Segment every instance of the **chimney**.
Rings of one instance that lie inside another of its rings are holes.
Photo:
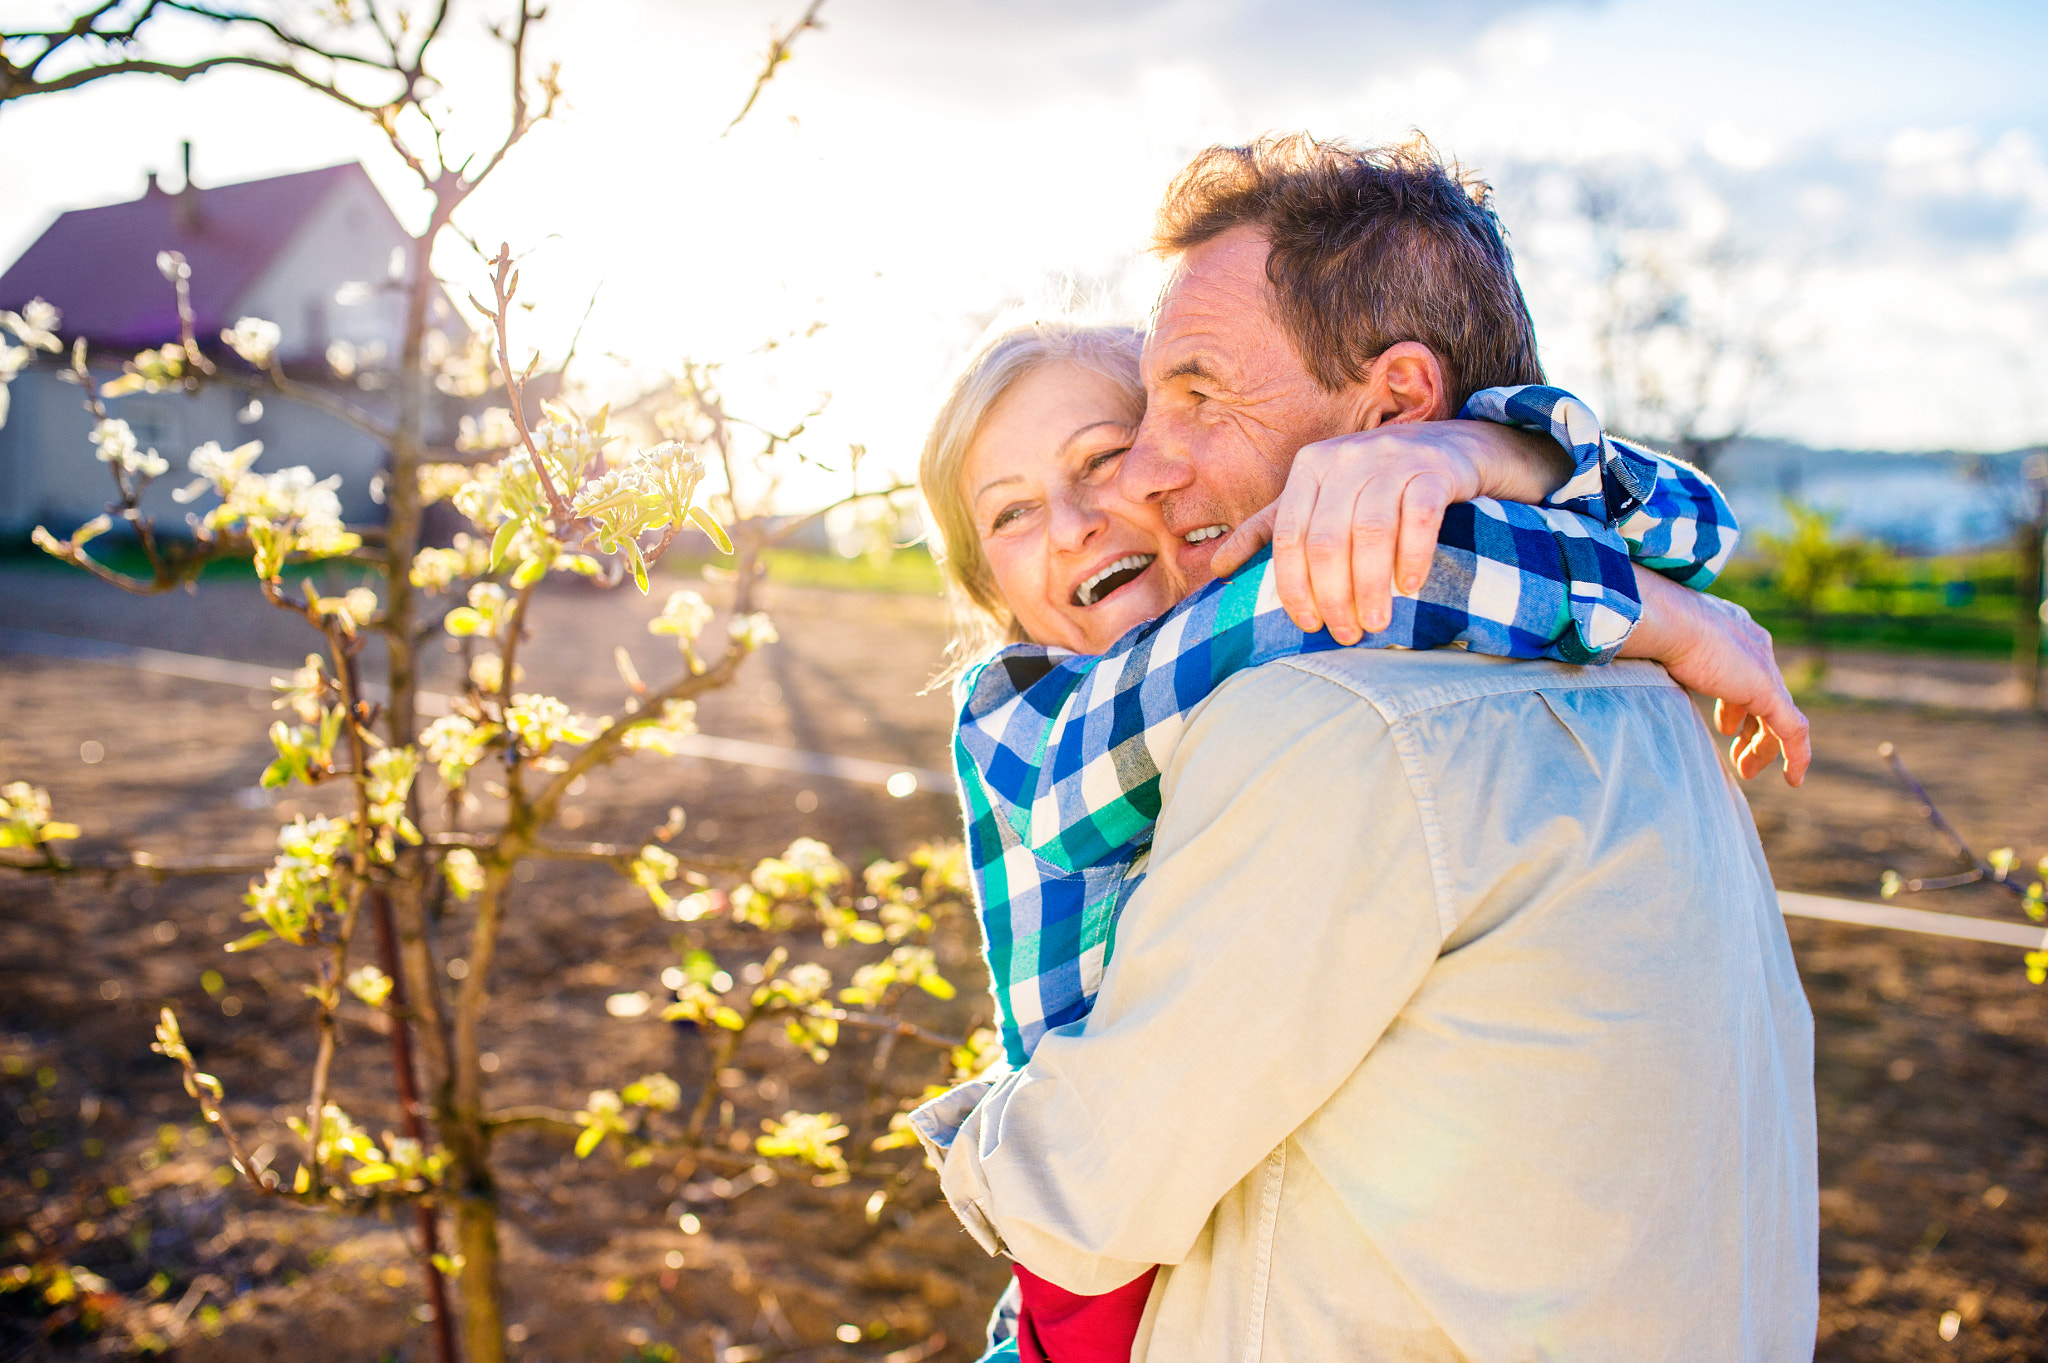
[[[179,194],[175,212],[176,223],[181,230],[187,232],[198,232],[202,226],[199,192],[193,181],[192,164],[192,144],[189,140],[182,143],[183,173],[183,186]]]
[[[145,197],[154,197],[164,193],[159,183],[159,178],[157,172],[151,171],[146,174],[146,184]]]

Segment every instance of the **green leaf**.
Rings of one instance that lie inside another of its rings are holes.
[[[599,1146],[605,1138],[606,1132],[604,1128],[593,1125],[582,1132],[575,1143],[574,1152],[577,1158],[585,1158]]]
[[[324,711],[319,728],[319,738],[317,752],[323,761],[331,760],[331,755],[335,742],[339,735],[344,715],[342,708],[337,706]]]
[[[273,939],[276,933],[266,928],[256,930],[227,944],[224,949],[230,953],[248,950],[264,944]]]
[[[917,982],[920,988],[926,992],[942,1000],[949,1000],[955,997],[957,992],[953,984],[937,974],[928,974],[921,977]]]
[[[637,541],[627,537],[623,542],[623,546],[628,556],[636,584],[644,596],[650,589],[645,561]]]
[[[535,557],[524,560],[509,580],[509,584],[514,590],[523,589],[539,581],[547,573],[548,563],[544,557]]]
[[[398,1169],[387,1163],[371,1163],[357,1169],[351,1176],[351,1182],[362,1185],[394,1180],[398,1177]]]
[[[494,573],[501,570],[508,550],[522,522],[515,520],[508,520],[498,529],[493,538],[490,559],[490,571]]]
[[[280,756],[268,766],[260,779],[260,785],[264,788],[276,788],[284,785],[290,780],[293,773],[293,764],[290,759]]]
[[[723,554],[730,555],[734,552],[732,543],[726,533],[710,513],[700,506],[692,506],[688,518],[707,534]]]

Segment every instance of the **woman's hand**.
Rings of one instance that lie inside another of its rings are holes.
[[[1620,651],[1622,656],[1647,658],[1664,663],[1672,678],[1692,691],[1716,698],[1715,728],[1732,739],[1729,759],[1745,780],[1754,777],[1782,754],[1787,784],[1801,786],[1811,759],[1810,724],[1791,697],[1775,660],[1772,637],[1740,605],[1686,589],[1638,565],[1635,570],[1643,606],[1642,619]]]
[[[1416,593],[1430,571],[1446,506],[1480,496],[1533,503],[1541,500],[1570,474],[1569,461],[1555,441],[1486,421],[1399,422],[1307,445],[1298,453],[1280,499],[1231,531],[1211,561],[1217,576],[1229,576],[1269,540],[1273,546],[1274,581],[1283,606],[1298,626],[1309,633],[1326,627],[1345,646],[1391,624],[1393,591]]]

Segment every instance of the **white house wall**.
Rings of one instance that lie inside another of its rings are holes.
[[[247,395],[231,385],[215,384],[193,397],[178,393],[130,395],[108,403],[109,413],[130,422],[145,447],[154,447],[171,463],[171,470],[150,487],[142,503],[164,533],[185,535],[185,514],[215,505],[210,494],[187,506],[174,502],[169,492],[191,481],[187,466],[192,448],[211,439],[229,448],[255,438],[266,447],[255,467],[262,472],[305,463],[321,478],[338,473],[345,519],[355,523],[382,521],[382,510],[370,497],[370,481],[384,463],[383,449],[353,428],[317,410],[273,398],[266,402],[260,419],[247,425],[235,419]],[[40,523],[61,537],[104,510],[114,494],[112,480],[88,439],[93,424],[76,387],[60,382],[53,368],[39,365],[20,374],[12,385],[12,411],[0,434],[0,537],[19,541]],[[118,371],[101,373],[103,383]]]
[[[288,361],[319,361],[333,340],[344,340],[358,347],[378,344],[395,357],[403,335],[403,294],[386,286],[393,249],[409,249],[410,244],[367,181],[350,176],[339,181],[317,208],[306,216],[303,226],[231,310],[235,316],[257,316],[278,324],[283,332],[281,352]],[[346,305],[335,301],[337,291],[350,284],[370,285],[369,297]]]

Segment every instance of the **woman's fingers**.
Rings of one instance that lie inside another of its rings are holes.
[[[1312,633],[1324,627],[1310,583],[1307,541],[1320,490],[1312,468],[1303,467],[1306,461],[1300,459],[1277,501],[1269,509],[1272,513],[1273,573],[1276,591],[1284,609],[1299,628]]]
[[[1775,750],[1783,754],[1787,784],[1796,787],[1802,785],[1812,757],[1810,723],[1788,694],[1782,687],[1756,713],[1771,734]]]
[[[1780,754],[1781,748],[1777,735],[1757,717],[1751,716],[1744,725],[1742,732],[1731,746],[1731,757],[1744,779],[1751,779],[1766,768]]]
[[[1261,548],[1272,540],[1278,512],[1276,502],[1254,514],[1224,537],[1211,560],[1211,568],[1216,576],[1226,578],[1233,575]]]
[[[1447,480],[1440,475],[1425,473],[1410,479],[1402,493],[1400,513],[1400,536],[1394,563],[1394,581],[1399,591],[1411,596],[1419,592],[1433,566],[1446,510],[1452,499]]]
[[[1810,723],[1786,692],[1774,696],[1765,696],[1752,706],[1718,699],[1715,708],[1715,727],[1724,735],[1733,736],[1729,751],[1731,762],[1744,779],[1752,778],[1782,756],[1788,785],[1801,786],[1811,761]]]

